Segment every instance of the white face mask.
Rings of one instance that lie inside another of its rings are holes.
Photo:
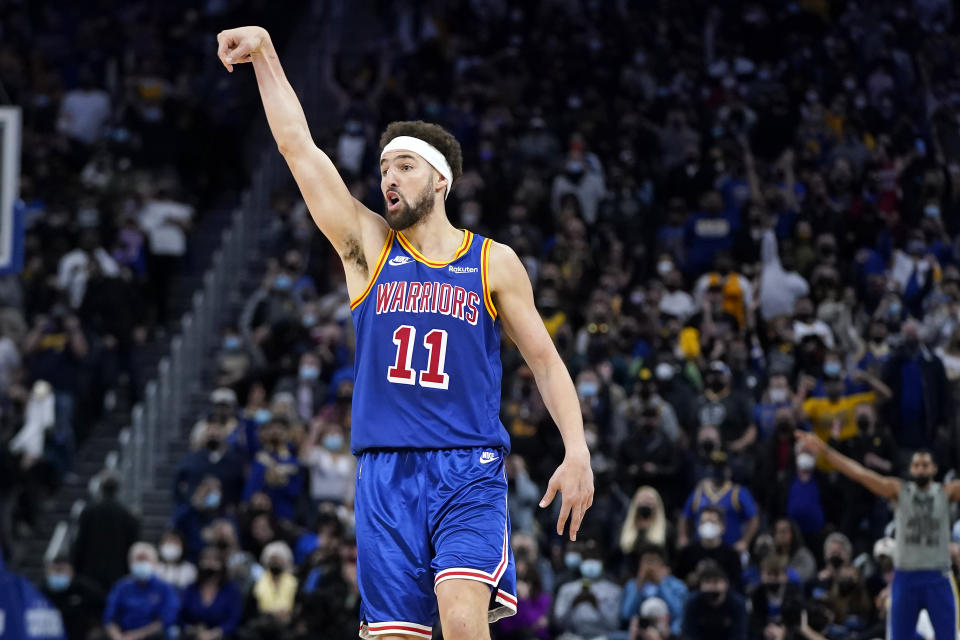
[[[698,532],[700,538],[706,540],[714,540],[721,536],[721,527],[719,524],[712,522],[704,522],[699,525]]]
[[[661,277],[666,275],[674,270],[674,265],[672,261],[668,260],[660,260],[657,265],[657,272]]]
[[[803,452],[797,455],[796,462],[798,469],[805,471],[809,471],[813,469],[816,461],[814,456],[805,452]]]
[[[166,543],[160,546],[160,555],[163,560],[167,562],[174,562],[180,559],[182,551],[179,545],[171,543]]]
[[[769,395],[771,402],[777,404],[782,403],[786,401],[788,392],[787,389],[781,388],[771,388],[769,391]]]

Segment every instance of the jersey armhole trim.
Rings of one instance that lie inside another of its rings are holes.
[[[497,311],[492,299],[489,284],[489,251],[492,240],[486,237],[483,242],[481,253],[481,269],[483,296],[485,306],[492,319],[496,321],[497,315]]]
[[[372,289],[374,284],[383,268],[393,243],[395,233],[392,229],[388,234],[375,267],[372,272],[370,279],[366,287],[358,297],[351,301],[350,306],[351,311],[355,309],[366,297]]]

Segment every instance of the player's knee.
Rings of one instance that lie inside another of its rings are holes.
[[[437,593],[444,640],[488,640],[490,636],[487,618],[487,607],[489,600],[489,589],[485,584],[468,581],[451,581],[440,584]]]
[[[441,612],[441,622],[444,640],[490,640],[489,628],[485,611],[481,612],[464,608],[455,608],[452,610],[448,610],[444,616]]]

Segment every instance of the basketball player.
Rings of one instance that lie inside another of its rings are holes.
[[[540,507],[549,506],[558,490],[563,498],[556,530],[561,536],[569,518],[572,541],[593,498],[593,480],[575,387],[534,306],[532,288],[523,264],[509,247],[452,226],[445,213],[445,200],[462,170],[461,148],[453,136],[437,125],[418,122],[393,122],[381,137],[379,166],[386,213],[378,216],[352,197],[330,159],[313,143],[302,107],[285,76],[268,33],[260,27],[244,27],[220,32],[218,56],[231,73],[235,63],[252,62],[269,126],[315,221],[343,260],[356,335],[355,379],[351,447],[358,458],[355,505],[359,587],[362,599],[360,637],[404,636],[429,639],[438,614],[447,640],[489,638],[489,622],[516,612],[514,564],[508,538],[507,483],[503,467],[510,440],[499,419],[501,374],[500,325],[517,345],[532,371],[565,445],[565,458],[550,480]]]
[[[944,485],[933,480],[938,469],[929,451],[919,450],[911,457],[908,481],[878,474],[834,450],[813,433],[798,431],[797,438],[803,447],[812,453],[820,455],[837,470],[877,495],[895,502],[895,538],[894,571],[888,616],[888,639],[893,640],[914,640],[921,610],[927,610],[936,637],[952,639],[957,637],[958,614],[957,592],[952,575],[949,548],[951,533],[949,501],[960,500],[960,481],[952,481]]]

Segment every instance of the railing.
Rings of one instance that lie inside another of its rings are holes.
[[[243,194],[240,205],[232,215],[230,225],[222,233],[221,244],[203,278],[203,287],[194,293],[190,310],[181,317],[180,332],[172,338],[169,355],[160,360],[155,377],[146,384],[143,401],[132,408],[130,425],[120,431],[117,443],[118,448],[107,455],[103,469],[117,473],[120,483],[119,499],[136,513],[142,512],[145,491],[156,487],[156,469],[166,461],[172,440],[180,439],[180,427],[191,391],[199,387],[207,360],[206,352],[219,332],[217,322],[230,297],[238,288],[238,278],[251,255],[256,253],[259,226],[264,212],[268,210],[271,190],[281,180],[290,178],[273,147],[273,141],[268,134],[252,136],[250,147],[261,160],[254,172],[250,188]],[[317,0],[288,45],[287,54],[315,49],[308,36],[324,21],[319,16],[331,5],[338,5],[342,0],[331,2]],[[78,499],[72,507],[70,520],[58,523],[45,553],[45,559],[52,559],[69,546],[84,502]],[[288,75],[315,97],[309,103],[318,103],[313,75],[317,75],[317,60],[304,64],[302,54],[287,56]],[[91,493],[96,493],[98,479],[90,485]],[[272,153],[261,153],[265,147]]]
[[[255,228],[259,212],[268,206],[266,163],[257,170],[251,189],[244,194],[240,207],[234,212],[230,226],[223,231],[221,247],[214,254],[211,265],[203,277],[203,287],[193,294],[191,310],[185,313],[181,321],[181,332],[172,339],[170,354],[159,362],[156,378],[147,382],[143,402],[133,408],[128,435],[121,434],[119,471],[121,484],[126,490],[123,497],[134,511],[140,511],[145,490],[155,487],[156,469],[166,462],[171,441],[180,437],[180,426],[191,390],[196,388],[202,379],[208,347],[218,332],[217,321],[235,285],[234,279],[242,272],[246,258],[255,247]]]

